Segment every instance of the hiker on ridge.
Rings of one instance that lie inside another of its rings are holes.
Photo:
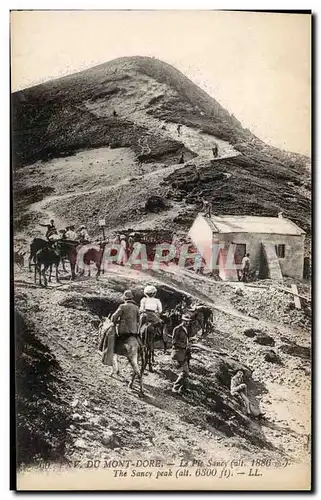
[[[185,163],[184,154],[182,151],[181,156],[178,163],[180,164],[184,164]]]
[[[211,206],[210,202],[206,200],[202,197],[201,200],[203,205],[202,206],[202,211],[203,211],[205,215],[203,216],[211,218]]]
[[[213,156],[215,159],[218,155],[218,147],[217,143],[215,143],[212,149]]]

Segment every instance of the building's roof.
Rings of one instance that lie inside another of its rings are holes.
[[[214,232],[219,233],[253,233],[298,235],[305,234],[305,232],[289,219],[276,217],[243,216],[226,215],[222,216],[216,216],[214,215],[210,218],[205,218]]]

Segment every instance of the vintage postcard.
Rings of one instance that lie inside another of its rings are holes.
[[[311,13],[192,11],[11,11],[11,96],[14,301],[15,385],[15,442],[17,490],[310,490],[311,481]]]

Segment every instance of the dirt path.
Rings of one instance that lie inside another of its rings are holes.
[[[204,295],[194,290],[192,279],[165,273],[142,273],[115,266],[101,280],[79,279],[59,285],[53,284],[44,289],[32,283],[32,274],[25,270],[16,272],[16,292],[19,304],[23,297],[27,297],[26,312],[32,307],[33,317],[43,341],[56,356],[72,395],[69,404],[72,408],[73,424],[70,429],[71,442],[68,457],[72,459],[127,458],[131,456],[149,458],[159,457],[176,459],[181,456],[206,460],[213,456],[214,449],[216,458],[229,460],[240,458],[270,458],[285,455],[298,460],[304,455],[304,440],[309,431],[308,404],[309,393],[303,373],[297,372],[294,384],[291,375],[296,365],[281,367],[264,365],[263,371],[259,345],[243,335],[243,329],[259,322],[236,311],[225,296],[208,297],[207,302],[215,310],[215,333],[206,339],[200,339],[199,343],[207,347],[209,354],[200,351],[194,354],[194,369],[191,374],[191,390],[182,398],[171,394],[171,384],[176,375],[171,366],[170,357],[157,350],[156,359],[156,372],[144,376],[146,398],[138,397],[137,386],[131,392],[126,386],[130,376],[130,369],[125,359],[120,359],[121,375],[117,377],[110,377],[110,368],[102,366],[97,348],[98,340],[97,324],[93,320],[93,316],[84,308],[77,309],[64,305],[66,299],[84,297],[105,297],[108,290],[118,290],[132,286],[143,286],[152,280],[167,285],[190,295],[195,299],[204,300]],[[260,425],[243,417],[245,429],[273,444],[273,450],[250,443],[236,433],[228,435],[203,419],[207,401],[200,391],[203,381],[202,374],[214,362],[213,345],[216,351],[228,351],[229,355],[254,369],[254,378],[260,386],[267,387],[260,396],[263,411],[267,412],[268,420]],[[102,443],[106,430],[112,433],[115,444],[110,448]]]
[[[156,135],[182,142],[189,149],[196,153],[198,156],[197,160],[204,161],[213,160],[212,148],[216,142],[218,146],[218,159],[236,156],[240,154],[228,142],[194,128],[182,125],[178,134],[177,123],[171,122],[165,122],[149,113],[146,113],[146,109],[150,108],[150,101],[165,94],[169,97],[176,94],[166,83],[157,82],[146,75],[144,76],[139,76],[140,83],[139,90],[136,85],[128,95],[114,95],[110,96],[108,109],[106,108],[104,100],[97,100],[93,103],[86,103],[87,108],[98,116],[109,116],[112,109],[116,109],[119,116],[138,125],[145,127]],[[149,151],[148,141],[143,143],[147,151]]]
[[[123,186],[129,183],[132,177],[128,177],[124,179],[111,185],[105,186],[100,186],[100,187],[88,190],[80,190],[57,195],[49,196],[38,202],[31,204],[28,211],[40,211],[45,206],[51,202],[67,199],[78,196],[93,194],[100,192],[107,192],[112,190],[118,187]],[[180,165],[174,165],[176,166],[164,168],[164,167],[161,168],[142,175],[140,178],[144,179],[155,176],[161,172],[163,172],[167,175],[173,172],[177,169],[183,167]]]
[[[162,376],[160,365],[170,365],[168,356],[157,355],[157,366],[155,374],[147,374],[144,378],[145,398],[138,398],[137,387],[132,391],[127,389],[126,385],[129,379],[130,371],[125,360],[120,359],[121,375],[114,378],[110,376],[110,368],[102,366],[97,349],[97,330],[93,329],[85,312],[64,308],[59,305],[71,289],[52,288],[47,290],[33,288],[29,290],[29,300],[41,310],[35,313],[37,326],[43,333],[44,340],[55,354],[73,391],[72,404],[76,429],[72,429],[73,449],[70,458],[106,458],[106,448],[101,443],[96,433],[104,433],[97,423],[97,419],[104,415],[108,416],[105,424],[120,438],[123,444],[114,450],[112,457],[125,455],[129,458],[131,450],[138,459],[142,454],[145,458],[157,456],[171,457],[181,454],[193,457],[195,452],[198,458],[209,458],[214,448],[221,459],[241,456],[241,450],[231,451],[233,439],[229,445],[224,444],[222,433],[194,427],[197,420],[197,408],[189,408],[185,401],[171,394],[171,382]],[[84,283],[73,283],[72,288],[79,291],[84,291]],[[83,419],[87,421],[86,431],[81,433]],[[46,299],[50,295],[50,308],[45,306]],[[185,420],[187,410],[190,417],[190,424]],[[18,290],[24,289],[22,285],[18,285]]]
[[[106,186],[100,186],[100,187],[88,190],[79,190],[62,194],[49,196],[45,197],[43,200],[34,203],[30,205],[28,211],[41,211],[46,205],[56,201],[63,200],[75,197],[103,192],[107,192],[119,187],[130,183],[133,177],[128,177],[113,184]],[[142,175],[137,178],[142,179],[150,178],[162,173],[166,176],[184,167],[182,164],[177,164],[169,167],[156,169],[148,173]],[[232,154],[234,155],[226,155],[222,157],[218,158],[212,159],[217,161],[223,158],[233,157],[238,155]]]

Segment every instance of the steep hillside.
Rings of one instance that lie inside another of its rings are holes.
[[[62,222],[86,223],[95,235],[99,216],[107,216],[111,230],[122,229],[125,221],[145,227],[163,227],[173,223],[173,228],[185,230],[199,208],[197,201],[200,194],[212,200],[214,209],[222,214],[231,212],[273,215],[280,211],[310,232],[310,182],[309,159],[300,155],[287,153],[266,145],[247,130],[217,102],[172,66],[153,58],[139,57],[124,57],[76,74],[42,84],[13,94],[12,99],[12,143],[15,198],[15,228],[31,230],[36,222],[51,215],[59,216]],[[168,200],[161,215],[157,217],[146,212],[145,205],[149,197],[156,194]],[[178,165],[181,161],[198,167],[203,172],[195,185],[194,167]],[[212,148],[215,142],[219,145],[219,158],[213,159]],[[124,152],[115,164],[113,150],[119,149]],[[72,216],[66,220],[62,215],[70,212],[70,201],[72,205]],[[169,166],[175,170],[179,167],[178,173],[166,171]],[[83,182],[76,177],[81,170]],[[177,131],[177,123],[181,124],[181,131]],[[116,213],[108,212],[111,205]]]
[[[17,309],[15,313],[16,351],[16,362],[15,366],[16,380],[16,423],[17,453],[16,458],[18,465],[28,464],[42,460],[59,460],[65,454],[68,443],[68,428],[71,423],[70,400],[71,395],[66,385],[62,380],[62,370],[55,356],[52,352],[52,347],[44,345],[43,340],[30,316],[31,311],[39,310],[38,306],[30,307],[26,302],[26,295],[22,293],[17,293],[16,299],[21,309]],[[21,311],[26,308],[28,313]]]

